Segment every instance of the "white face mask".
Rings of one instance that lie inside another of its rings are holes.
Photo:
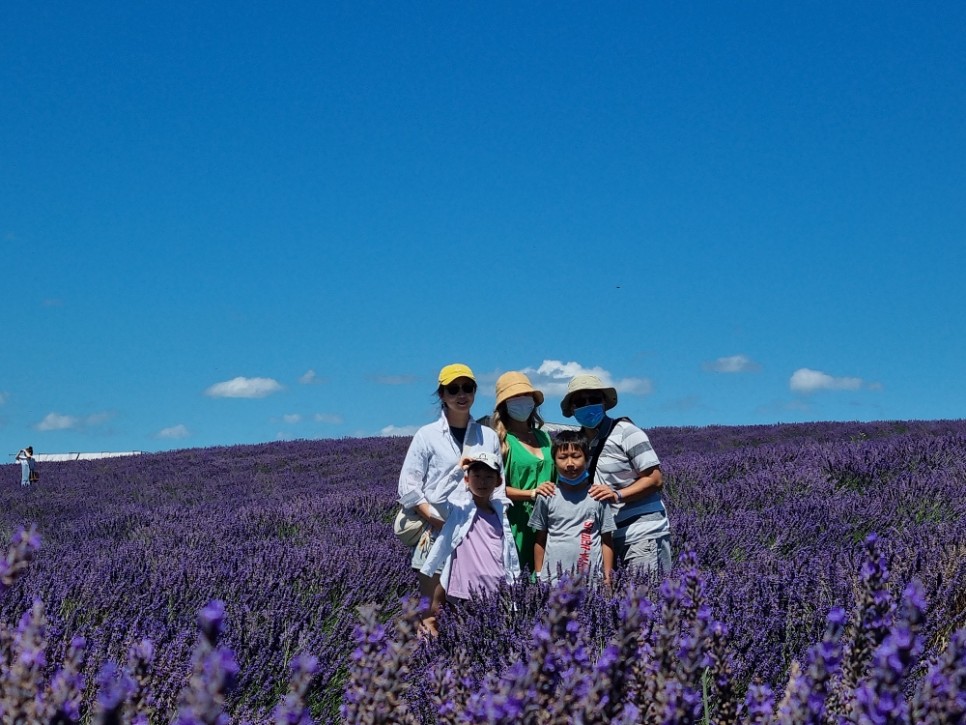
[[[532,397],[526,396],[527,397],[512,398],[506,401],[506,406],[508,414],[512,419],[521,422],[527,421],[535,406],[535,402]]]

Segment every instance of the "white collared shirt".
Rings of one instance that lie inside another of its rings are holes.
[[[440,517],[445,519],[448,508],[447,499],[463,481],[465,472],[460,466],[461,459],[475,451],[483,450],[493,453],[501,463],[501,483],[494,493],[493,498],[505,499],[505,483],[499,439],[495,431],[476,422],[473,418],[469,420],[462,449],[451,433],[448,421],[443,411],[438,420],[422,427],[415,434],[406,455],[399,478],[398,489],[399,501],[402,506],[410,509],[422,503],[429,503]]]

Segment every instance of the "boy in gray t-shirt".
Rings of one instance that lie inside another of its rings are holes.
[[[612,534],[616,527],[613,509],[608,503],[598,501],[590,496],[591,483],[588,473],[588,444],[585,437],[578,431],[561,431],[553,440],[552,453],[557,472],[557,488],[552,496],[537,496],[528,525],[537,532],[534,550],[535,569],[541,580],[554,581],[560,571],[567,573],[575,572],[586,575],[592,580],[602,577],[605,584],[609,584],[614,561]]]

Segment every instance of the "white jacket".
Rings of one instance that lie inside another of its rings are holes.
[[[462,450],[453,437],[445,414],[441,413],[439,420],[421,427],[415,434],[407,452],[398,482],[398,500],[403,507],[411,509],[422,503],[428,502],[442,519],[446,517],[447,501],[449,495],[458,489],[465,476],[460,464],[461,459],[475,450],[484,450],[495,454],[501,462],[501,484],[494,493],[495,498],[505,499],[505,483],[498,435],[491,428],[482,426],[470,417]]]
[[[448,590],[454,552],[461,543],[471,527],[477,508],[469,491],[465,486],[461,486],[448,497],[449,514],[441,531],[437,537],[420,572],[427,576],[433,576],[442,567],[440,581],[444,590]],[[520,565],[514,539],[506,514],[506,508],[510,501],[504,498],[497,498],[495,492],[490,502],[502,522],[503,530],[503,561],[507,583],[512,583],[520,574]]]

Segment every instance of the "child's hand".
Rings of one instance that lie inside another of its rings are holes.
[[[603,502],[614,503],[618,502],[617,494],[613,490],[606,486],[599,484],[595,484],[590,487],[589,492],[590,497],[597,501]]]
[[[426,522],[429,527],[435,531],[439,531],[443,528],[444,524],[444,520],[434,517],[429,517]]]

